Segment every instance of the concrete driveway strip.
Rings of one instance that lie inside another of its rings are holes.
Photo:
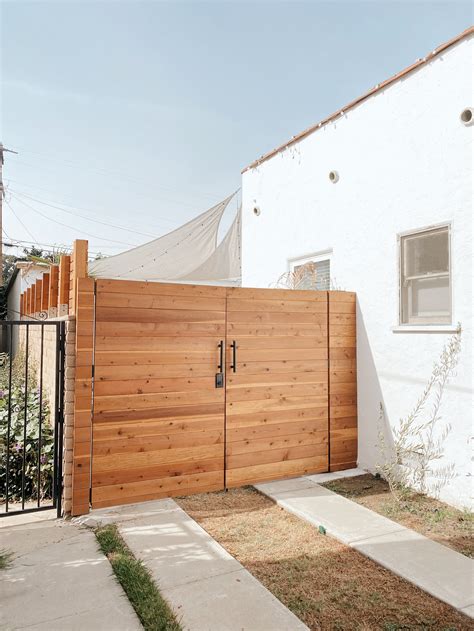
[[[98,549],[96,538],[91,531],[60,520],[50,521],[33,520],[28,524],[8,526],[5,520],[0,531],[0,547],[12,551],[14,556],[11,568],[0,573],[0,629],[10,631],[25,629],[31,630],[68,631],[91,629],[98,631],[140,631],[142,627],[136,615],[115,578],[108,560]]]
[[[94,524],[116,522],[124,539],[137,558],[141,559],[150,570],[162,594],[169,603],[185,629],[192,631],[291,631],[302,631],[308,628],[172,500],[158,500],[135,506],[122,507],[118,509],[93,511],[89,518]]]
[[[318,476],[314,475],[296,479],[255,485],[257,489],[275,501],[282,507],[317,527],[324,526],[328,534],[359,551],[384,567],[469,616],[474,618],[474,562],[467,557],[372,511],[317,484]]]

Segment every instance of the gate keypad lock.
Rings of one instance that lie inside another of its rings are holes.
[[[215,387],[218,388],[223,388],[224,384],[224,374],[221,372],[215,374]]]

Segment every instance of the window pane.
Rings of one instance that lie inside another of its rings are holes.
[[[448,230],[444,228],[443,229],[412,236],[404,237],[404,267],[405,277],[421,275],[432,273],[449,272],[449,241]]]
[[[402,293],[403,304],[402,305],[402,323],[433,323],[442,324],[451,322],[450,303],[449,277],[439,277],[407,281]]]
[[[330,286],[330,259],[316,262],[311,262],[304,264],[295,266],[294,271],[298,278],[297,289],[329,290]]]

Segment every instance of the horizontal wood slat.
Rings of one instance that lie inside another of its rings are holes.
[[[98,280],[97,284],[96,315],[94,411],[93,419],[92,506],[97,507],[224,488],[224,389],[215,389],[215,375],[219,358],[218,343],[225,338],[225,289],[127,281]]]
[[[289,290],[260,290],[232,289],[227,299],[227,344],[236,339],[236,372],[231,372],[232,353],[227,353],[226,434],[226,479],[228,486],[233,486],[311,472],[328,470],[328,381],[327,292],[293,292]]]
[[[349,292],[329,292],[329,367],[330,415],[330,471],[336,471],[354,466],[357,460],[357,401],[356,358],[356,294]]]
[[[356,310],[355,294],[348,292],[324,292],[214,287],[99,279],[95,281],[96,297],[88,290],[78,302],[78,347],[76,367],[77,437],[79,441],[74,465],[82,485],[78,490],[86,489],[89,477],[84,473],[89,467],[93,508],[213,490],[276,479],[343,468],[357,461]],[[226,388],[215,388],[221,339],[225,344]],[[94,355],[94,410],[90,409],[92,390],[89,369]],[[236,340],[237,370],[232,372],[231,341]],[[91,460],[90,424],[92,417],[93,451]],[[78,495],[77,502],[87,502],[86,496]]]

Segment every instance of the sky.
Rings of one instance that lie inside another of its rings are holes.
[[[19,155],[6,153],[3,177],[7,190],[4,208],[4,243],[26,241],[44,244],[45,250],[69,246],[75,238],[88,238],[91,255],[118,253],[176,228],[240,187],[240,170],[253,160],[334,111],[470,26],[473,22],[472,3],[453,0],[447,2],[383,1],[241,1],[81,0],[32,1],[0,0],[1,38],[1,83],[0,140]],[[225,218],[228,225],[239,202],[238,195]]]

